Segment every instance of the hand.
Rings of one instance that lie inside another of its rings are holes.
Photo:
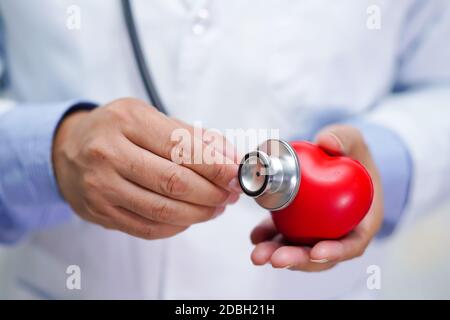
[[[374,186],[374,199],[370,210],[363,220],[352,232],[340,239],[320,241],[311,248],[305,247],[288,245],[283,241],[282,236],[278,234],[271,219],[267,219],[254,229],[251,235],[251,240],[256,246],[252,252],[251,259],[255,265],[263,265],[270,262],[274,268],[287,268],[292,270],[311,271],[320,271],[329,269],[340,262],[361,256],[370,242],[381,226],[383,218],[383,207],[382,188],[379,174],[374,162],[359,130],[347,125],[334,125],[321,130],[316,139],[316,143],[332,155],[345,155],[358,161],[365,166],[371,176]]]
[[[193,224],[209,220],[224,211],[226,205],[237,201],[239,188],[236,182],[237,164],[177,164],[171,161],[171,153],[177,142],[171,140],[171,135],[174,130],[181,127],[188,128],[191,132],[193,128],[169,118],[143,102],[135,99],[121,99],[90,112],[76,112],[65,118],[57,131],[53,145],[53,160],[56,177],[61,193],[77,214],[84,219],[107,228],[119,230],[135,236],[147,239],[156,239],[173,236]],[[195,145],[205,149],[211,147],[202,141]]]

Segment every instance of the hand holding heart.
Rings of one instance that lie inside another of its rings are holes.
[[[361,134],[358,129],[345,125],[333,125],[322,130],[317,136],[316,143],[329,154],[338,155],[345,155],[362,163],[369,173],[373,182],[374,194],[372,205],[368,213],[355,229],[345,236],[337,240],[326,240],[316,243],[312,248],[299,246],[289,245],[277,231],[271,218],[267,219],[254,229],[251,235],[252,242],[256,245],[250,257],[255,265],[263,265],[270,262],[274,268],[288,268],[292,270],[313,271],[319,271],[329,269],[339,262],[351,259],[362,255],[366,248],[381,226],[383,215],[383,204],[381,183],[378,171]]]

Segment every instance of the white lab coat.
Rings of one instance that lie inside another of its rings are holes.
[[[449,123],[438,110],[448,107],[450,96],[447,89],[431,89],[384,101],[395,81],[410,85],[449,79],[448,53],[434,52],[435,63],[429,66],[421,55],[429,54],[427,47],[442,39],[438,29],[400,69],[396,60],[435,13],[434,5],[424,6],[408,24],[405,20],[414,1],[387,1],[375,0],[321,1],[236,0],[218,1],[138,0],[133,2],[142,45],[148,57],[160,93],[171,115],[187,122],[201,121],[204,126],[223,130],[229,128],[280,128],[282,137],[309,137],[317,125],[365,112],[368,119],[389,127],[401,136],[411,153],[414,163],[410,202],[404,215],[408,217],[432,207],[449,188],[448,177],[450,160]],[[329,271],[315,274],[253,266],[250,261],[249,231],[268,214],[249,198],[243,198],[216,220],[195,226],[173,238],[155,241],[144,241],[119,232],[107,230],[74,217],[71,223],[33,234],[11,250],[7,258],[6,280],[0,290],[8,297],[33,298],[331,298],[351,295],[356,290],[366,297],[374,292],[366,288],[367,267],[373,264],[382,266],[383,244],[374,242],[363,257],[341,264]],[[38,1],[0,1],[5,29],[5,63],[10,79],[8,95],[16,102],[42,102],[87,99],[101,104],[120,97],[131,96],[146,99],[122,18],[119,1],[95,0],[42,0]],[[82,290],[67,290],[65,271],[70,264],[81,267]],[[367,9],[373,3],[381,8],[382,22],[380,31],[366,28]],[[77,4],[81,10],[81,30],[67,29],[67,7]],[[209,9],[210,19],[195,16],[203,8]],[[432,113],[421,101],[434,101]]]

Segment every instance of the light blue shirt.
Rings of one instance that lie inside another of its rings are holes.
[[[70,219],[73,213],[68,205],[60,195],[52,166],[51,153],[54,132],[65,113],[72,108],[93,108],[92,104],[84,103],[64,102],[66,103],[41,105],[37,108],[27,105],[20,106],[0,117],[0,241],[4,243],[14,243],[24,236],[34,231],[57,225]]]

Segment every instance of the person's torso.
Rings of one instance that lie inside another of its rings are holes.
[[[233,0],[225,1],[142,0],[132,1],[141,42],[148,59],[157,86],[170,115],[191,123],[201,121],[202,126],[220,129],[280,129],[281,138],[309,139],[322,125],[343,120],[366,110],[391,89],[397,54],[396,42],[401,35],[401,26],[409,1],[279,1]],[[32,296],[65,297],[211,298],[296,298],[335,297],[365,284],[367,266],[381,263],[374,247],[362,258],[341,265],[329,272],[311,274],[253,266],[250,261],[249,231],[267,214],[248,198],[227,209],[223,216],[214,221],[195,226],[170,240],[144,241],[77,220],[57,229],[36,234],[11,256],[13,285]],[[102,103],[126,96],[146,98],[131,48],[119,2],[103,0],[75,2],[80,14],[80,29],[66,27],[74,1],[42,0],[35,4],[25,1],[1,1],[0,8],[4,24],[6,65],[9,79],[9,94],[19,102],[43,102],[82,99]],[[67,265],[80,265],[82,272],[82,291],[66,290]],[[367,26],[367,8],[374,4],[382,7],[382,28],[374,31]]]

